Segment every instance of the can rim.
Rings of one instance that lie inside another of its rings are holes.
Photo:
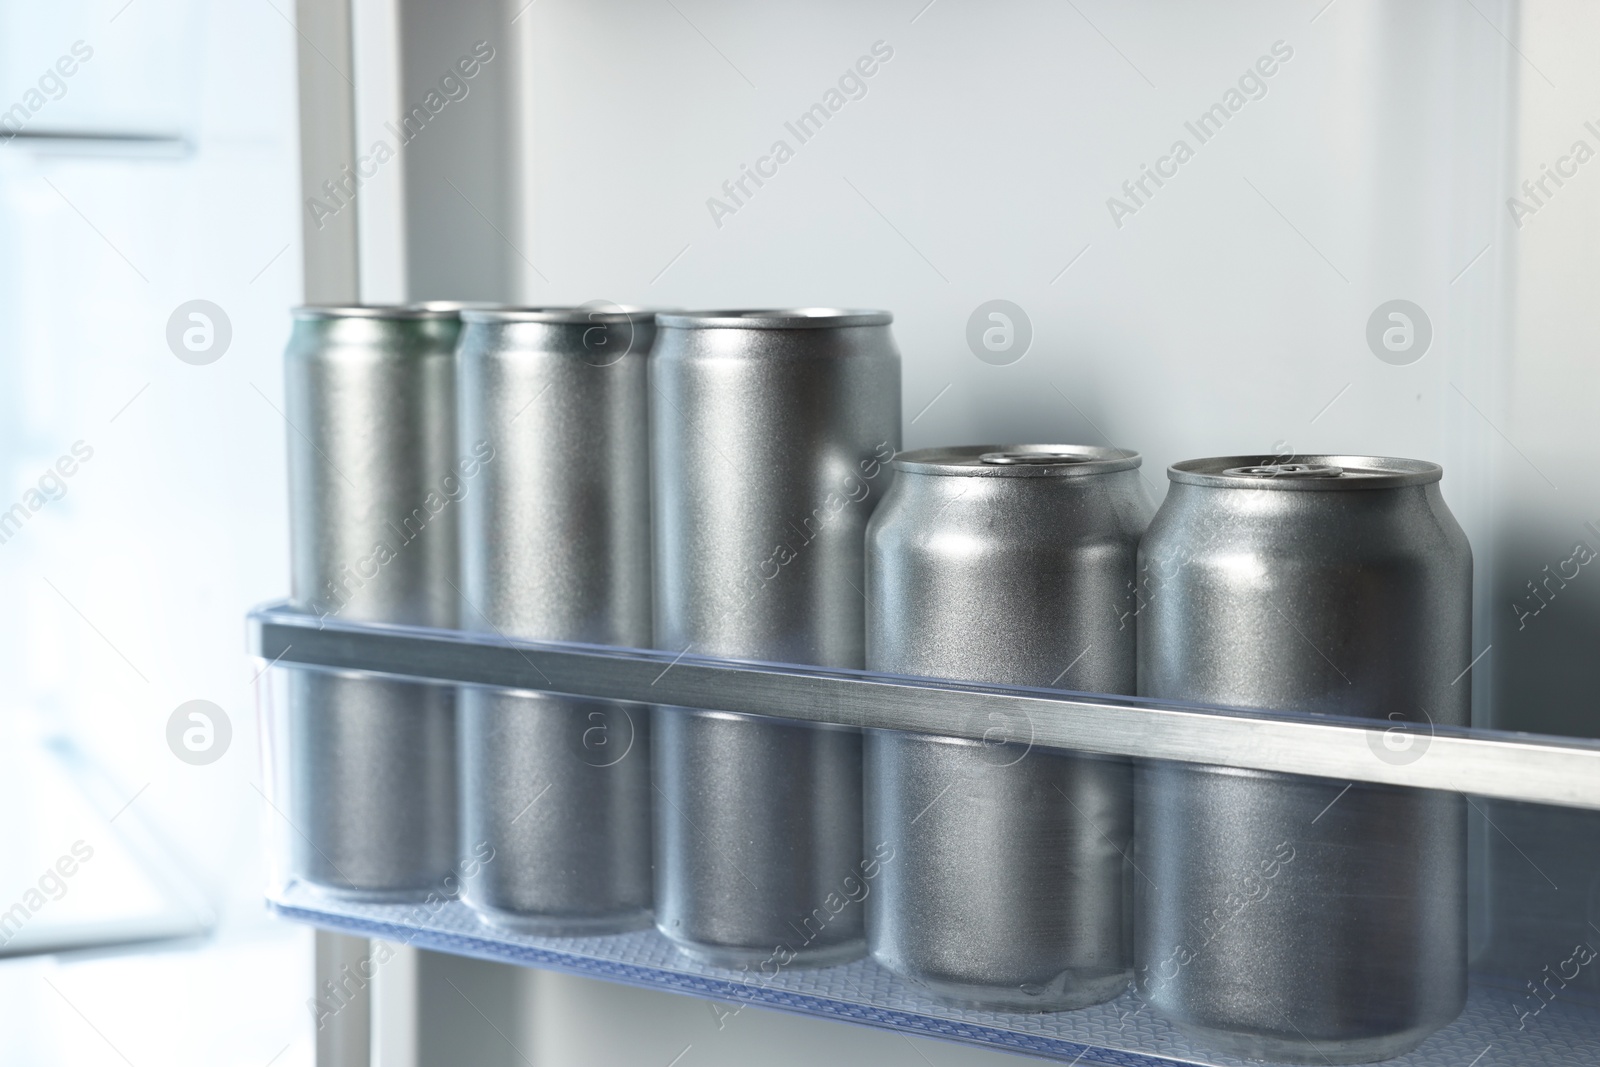
[[[428,301],[408,304],[334,305],[303,305],[294,307],[291,312],[294,319],[303,321],[312,320],[363,319],[412,321],[419,320],[442,320],[459,318],[466,305],[448,301]]]
[[[936,447],[898,453],[891,462],[894,470],[909,473],[943,476],[981,477],[1085,477],[1138,469],[1143,458],[1137,451],[1107,446],[1041,444],[984,444]],[[1037,462],[1024,459],[1027,455],[1073,457],[1062,462]],[[996,454],[1016,456],[1018,460],[1010,462],[985,461],[984,457]]]
[[[808,329],[859,326],[887,326],[893,321],[893,314],[884,310],[817,307],[792,307],[788,308],[727,309],[681,311],[658,315],[657,322],[661,327],[686,329]]]
[[[1173,483],[1220,488],[1283,491],[1348,491],[1395,488],[1428,484],[1441,481],[1443,470],[1439,464],[1428,461],[1388,457],[1330,454],[1296,455],[1288,462],[1281,456],[1245,455],[1201,458],[1179,462],[1168,467],[1168,478]],[[1300,468],[1275,474],[1268,472],[1289,467]],[[1249,472],[1253,468],[1263,473]]]
[[[639,306],[604,303],[596,306],[493,306],[464,309],[460,315],[465,323],[514,323],[525,322],[560,325],[583,325],[633,323],[652,325],[657,320],[658,310]]]
[[[408,301],[407,306],[415,307],[430,311],[453,312],[458,313],[470,309],[491,307],[495,306],[494,302],[446,299]]]

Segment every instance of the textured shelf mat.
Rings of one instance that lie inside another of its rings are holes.
[[[436,951],[570,973],[695,996],[859,1023],[1074,1063],[1138,1067],[1200,1064],[1209,1067],[1250,1067],[1254,1063],[1208,1051],[1160,1019],[1131,992],[1107,1004],[1079,1011],[1044,1014],[1012,1014],[957,1008],[941,1004],[868,959],[822,969],[788,969],[767,977],[702,964],[685,956],[652,929],[602,937],[539,937],[509,932],[483,924],[469,908],[453,900],[430,905],[358,903],[334,899],[303,885],[291,885],[269,901],[281,916],[326,929],[398,942]],[[1600,1062],[1600,1007],[1575,998],[1557,998],[1535,1016],[1519,1019],[1518,1009],[1527,1010],[1514,983],[1474,979],[1463,1015],[1416,1050],[1386,1062],[1394,1067],[1596,1067]]]

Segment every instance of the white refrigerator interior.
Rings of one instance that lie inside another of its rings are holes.
[[[275,915],[282,844],[306,837],[282,802],[272,714],[292,667],[239,653],[262,632],[261,606],[289,592],[288,419],[283,356],[292,305],[456,301],[539,306],[888,308],[902,361],[902,448],[1035,441],[1137,449],[1151,502],[1167,494],[1169,464],[1200,456],[1391,455],[1441,463],[1443,497],[1473,547],[1471,726],[1585,758],[1600,738],[1600,582],[1585,572],[1600,550],[1600,359],[1600,8],[1577,0],[1066,0],[789,0],[0,0],[0,590],[0,663],[8,682],[0,736],[0,999],[10,1006],[0,1061],[33,1064],[193,1063],[315,1067],[711,1065],[845,1063],[944,1067],[1012,1063],[1040,1031],[1002,1047],[988,1012],[885,1019],[877,994],[791,974],[746,1005],[717,999],[704,971],[660,965],[643,932],[626,960],[488,952],[454,911],[406,944],[378,911],[332,907],[316,932]],[[1448,783],[1468,800],[1468,953],[1474,982],[1466,1020],[1401,1063],[1430,1067],[1581,1063],[1600,1035],[1600,839],[1596,811],[1506,799],[1487,779]],[[1165,1023],[1095,1008],[1083,1063],[1225,1063],[1227,1058],[1157,1059]]]

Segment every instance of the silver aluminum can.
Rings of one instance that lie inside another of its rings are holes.
[[[1132,769],[1128,761],[1034,750],[1027,720],[996,722],[982,741],[871,730],[864,739],[867,844],[887,843],[893,854],[866,899],[870,950],[882,965],[947,1000],[967,1006],[1012,1011],[1060,1011],[1105,1001],[1125,991],[1131,974],[1131,885],[1126,868],[1133,828]],[[894,486],[874,516],[867,535],[867,667],[895,674],[1127,694],[1135,687],[1135,623],[1123,605],[1135,577],[1137,546],[1153,510],[1140,480],[1137,452],[1082,446],[987,445],[920,450],[896,457]]]
[[[1465,810],[1459,795],[1182,763],[1142,764],[1137,783],[1138,930],[1136,987],[1152,1007],[1212,1046],[1241,1057],[1300,1063],[1357,1063],[1389,1058],[1412,1048],[1460,1013],[1466,991]],[[1276,457],[1243,456],[1188,461],[1169,468],[1171,488],[1141,547],[1138,617],[1140,695],[1209,704],[1381,719],[1394,724],[1373,744],[1373,759],[1405,764],[1425,755],[1430,723],[1462,727],[1470,722],[1471,556],[1467,540],[1441,497],[1436,463],[1331,454],[1282,464]]]
[[[851,668],[864,666],[863,538],[866,524],[889,479],[888,463],[900,443],[900,363],[887,312],[792,309],[662,315],[651,367],[651,411],[655,645],[671,652]],[[695,956],[720,965],[770,968],[827,964],[864,954],[863,909],[843,895],[863,871],[860,732],[679,708],[657,708],[652,719],[656,785],[656,920],[662,933]]]
[[[299,307],[285,358],[291,529],[291,598],[300,609],[344,620],[450,627],[458,620],[453,582],[458,562],[455,502],[465,489],[456,458],[453,350],[461,324],[452,307]],[[291,874],[335,894],[372,899],[409,898],[447,890],[456,855],[455,697],[452,689],[343,673],[300,670],[290,672],[290,819],[295,829]]]
[[[648,648],[651,639],[647,358],[654,332],[654,313],[608,305],[581,308],[466,310],[457,357],[460,452],[486,451],[493,456],[462,503],[464,628],[526,638]],[[459,695],[463,842],[492,846],[495,858],[465,887],[465,900],[496,925],[547,935],[609,932],[648,925],[652,890],[648,710],[605,701],[482,688],[464,688]]]

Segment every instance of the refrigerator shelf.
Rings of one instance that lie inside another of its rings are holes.
[[[467,907],[452,900],[431,905],[358,903],[329,898],[311,887],[291,883],[270,901],[278,915],[328,930],[403,943],[435,951],[557,971],[719,1001],[737,1007],[747,1005],[845,1021],[1078,1064],[1150,1067],[1202,1064],[1212,1067],[1247,1067],[1252,1062],[1208,1052],[1158,1017],[1132,992],[1093,1008],[1060,1013],[1014,1014],[955,1008],[937,1002],[868,959],[821,969],[789,969],[759,980],[738,971],[703,965],[682,954],[653,929],[603,937],[542,938],[499,930],[481,923]],[[1452,1024],[1429,1037],[1417,1050],[1384,1062],[1392,1067],[1499,1067],[1512,1064],[1545,1067],[1592,1067],[1600,1041],[1600,1006],[1580,992],[1556,999],[1520,1030],[1512,1006],[1520,1001],[1516,983],[1474,973],[1465,1010]]]
[[[1021,743],[1046,749],[1188,762],[1463,793],[1499,799],[1600,811],[1600,741],[1326,716],[1228,709],[1039,688],[1003,687],[697,656],[693,654],[514,639],[492,634],[318,618],[275,602],[249,614],[249,653],[274,666],[344,670],[429,682],[474,685],[770,716],[807,722]]]
[[[754,714],[811,724],[940,734],[1006,746],[1268,770],[1321,778],[1330,801],[1294,841],[1310,850],[1338,847],[1334,826],[1367,789],[1388,797],[1396,786],[1458,792],[1476,820],[1468,875],[1470,984],[1464,1013],[1410,1052],[1386,1062],[1405,1067],[1592,1067],[1600,1041],[1600,933],[1600,879],[1582,865],[1582,843],[1600,836],[1600,742],[1442,727],[1394,736],[1389,722],[1180,705],[1128,697],[979,685],[788,665],[722,660],[681,653],[509,639],[499,635],[319,619],[275,603],[250,613],[250,651],[259,659],[269,823],[277,840],[268,900],[277,914],[329,930],[742,1005],[750,1004],[1080,1064],[1240,1066],[1244,1063],[1175,1028],[1145,1002],[1150,986],[1134,985],[1111,1002],[1085,1009],[1034,1014],[955,1007],[869,958],[815,969],[779,963],[778,949],[764,964],[734,970],[690,957],[654,928],[613,935],[541,936],[495,926],[464,903],[498,881],[478,847],[450,873],[375,886],[370,871],[349,879],[340,864],[375,862],[395,836],[349,837],[324,795],[304,792],[307,749],[294,731],[324,722],[319,711],[292,703],[296,687],[317,679],[341,685],[370,678],[378,697],[361,709],[364,730],[342,736],[341,744],[399,743],[386,727],[410,702],[385,703],[405,692],[457,687],[555,693],[671,709]],[[527,810],[545,793],[530,778]],[[509,851],[504,863],[527,863],[528,854]],[[397,778],[380,795],[396,798]],[[1365,906],[1390,906],[1377,894]]]

